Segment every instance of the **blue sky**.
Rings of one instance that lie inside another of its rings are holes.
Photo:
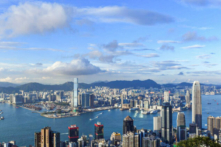
[[[143,80],[148,79],[152,79],[159,83],[168,83],[191,82],[198,80],[202,83],[206,83],[221,84],[220,79],[221,72],[220,59],[220,53],[221,23],[219,15],[221,12],[221,0],[153,0],[96,0],[92,1],[86,0],[77,0],[73,1],[67,0],[30,1],[22,0],[2,0],[0,6],[0,81],[17,83],[38,82],[48,84],[57,84],[72,81],[74,77],[78,77],[80,82],[90,83],[95,81],[132,80],[138,79]]]

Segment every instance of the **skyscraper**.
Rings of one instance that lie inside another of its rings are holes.
[[[60,133],[58,132],[51,131],[51,128],[50,127],[46,127],[42,129],[41,128],[41,132],[35,133],[35,147],[60,147]]]
[[[129,116],[125,117],[125,119],[123,121],[123,134],[127,134],[127,132],[134,132],[134,128],[133,119]]]
[[[185,101],[186,99],[186,105],[189,105],[190,103],[190,94],[188,89],[186,92]]]
[[[198,126],[201,130],[202,128],[202,103],[201,98],[200,83],[198,81],[194,81],[192,89],[192,122],[197,124],[197,128]]]
[[[162,123],[161,125],[162,121],[162,117],[160,116],[156,117],[153,117],[153,130],[156,134],[157,136],[161,137],[161,127]]]
[[[169,91],[164,91],[164,102],[169,102]]]
[[[177,141],[184,140],[186,140],[187,136],[186,129],[185,114],[181,112],[178,112],[177,117]]]
[[[70,125],[72,126],[68,127],[69,133],[68,131],[69,134],[68,139],[69,137],[69,142],[73,142],[77,143],[77,141],[79,137],[79,127],[78,127],[75,125]]]
[[[164,104],[163,102],[162,111],[161,109],[162,125],[162,130],[161,132],[162,138],[165,143],[172,144],[172,107],[169,102],[165,102]]]
[[[104,136],[103,131],[104,133],[103,128],[104,126],[99,122],[98,121],[96,125],[95,123],[95,139],[100,139],[104,138]]]
[[[73,91],[73,95],[71,99],[71,106],[76,108],[78,105],[78,78],[74,78],[74,84]]]

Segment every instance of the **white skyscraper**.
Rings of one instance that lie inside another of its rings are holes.
[[[76,108],[78,105],[78,78],[74,78],[74,82],[73,86],[74,84],[73,90],[73,94],[71,100],[71,106]]]
[[[170,98],[169,100],[169,91],[164,91],[164,102],[169,102]]]
[[[192,122],[197,124],[197,128],[198,126],[201,130],[202,126],[202,103],[201,98],[200,83],[198,81],[194,81],[192,89]]]

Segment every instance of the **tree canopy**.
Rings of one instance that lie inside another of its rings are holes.
[[[210,139],[209,137],[196,137],[194,138],[190,138],[186,140],[181,141],[178,143],[177,144],[178,147],[199,147],[203,145],[206,147],[221,147],[221,145],[215,141]]]

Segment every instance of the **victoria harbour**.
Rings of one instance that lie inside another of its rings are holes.
[[[45,118],[38,113],[32,113],[32,111],[22,108],[17,108],[11,105],[7,104],[0,104],[0,108],[4,113],[5,120],[0,121],[0,142],[5,141],[16,140],[16,143],[20,146],[26,146],[34,144],[34,133],[39,131],[42,127],[50,126],[52,129],[61,133],[61,140],[68,140],[68,126],[75,124],[79,126],[79,135],[86,135],[93,134],[94,130],[94,124],[100,121],[104,126],[104,135],[105,139],[109,138],[112,132],[117,132],[122,133],[123,120],[127,115],[131,116],[134,120],[135,126],[139,129],[143,128],[148,129],[153,129],[153,117],[158,116],[160,113],[144,115],[139,112],[137,113],[134,111],[120,111],[119,109],[115,109],[108,111],[101,111],[85,113],[79,116],[66,118],[56,119]],[[214,116],[220,116],[221,106],[216,104],[221,102],[221,95],[215,95],[211,96],[202,95],[202,116],[203,128],[207,128],[207,117],[211,114]],[[190,110],[183,111],[186,117],[186,122],[187,128],[192,119],[192,111]],[[173,127],[177,126],[176,125],[177,112],[173,112]],[[212,104],[207,105],[209,101]],[[216,100],[216,102],[213,101]]]

